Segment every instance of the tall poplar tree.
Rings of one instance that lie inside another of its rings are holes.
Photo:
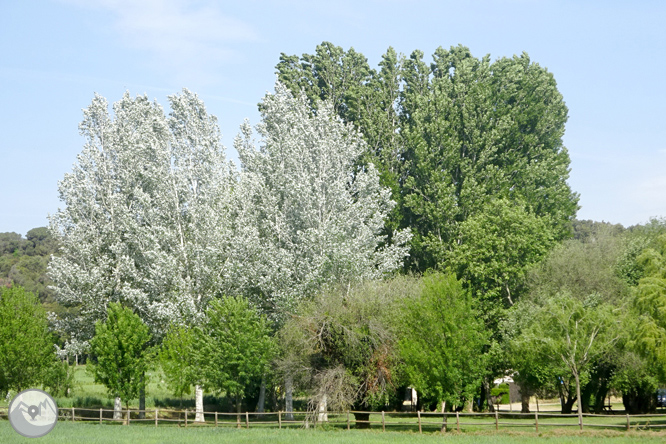
[[[470,218],[480,219],[488,211],[504,205],[503,213],[521,213],[524,220],[535,219],[548,233],[531,238],[525,236],[531,230],[503,231],[499,236],[522,237],[524,242],[535,244],[536,250],[547,250],[557,241],[569,236],[570,222],[577,210],[578,197],[567,184],[570,159],[562,140],[568,111],[552,74],[523,54],[491,61],[489,56],[475,58],[467,47],[438,48],[428,64],[422,51],[416,50],[407,57],[399,56],[390,48],[382,58],[379,71],[371,69],[362,55],[352,49],[346,51],[325,41],[312,53],[299,57],[282,54],[277,65],[278,77],[293,91],[303,90],[314,110],[318,109],[317,100],[335,96],[335,111],[345,121],[353,124],[362,132],[367,147],[363,159],[376,165],[384,185],[390,187],[393,199],[398,205],[387,222],[387,228],[409,227],[413,233],[408,268],[418,271],[454,265],[470,287],[478,292],[467,268],[449,262],[459,248],[470,241],[465,223]],[[493,276],[485,275],[485,285],[506,290],[495,292],[495,302],[502,304],[519,296],[514,290],[522,285],[516,281],[506,291],[507,273],[497,273],[497,282],[490,282]],[[524,268],[513,276],[524,275],[524,269],[541,257],[541,253],[515,265]],[[470,251],[480,246],[471,244],[464,249],[477,257],[493,253],[488,251]]]
[[[52,230],[62,248],[50,263],[49,272],[57,299],[75,315],[62,320],[74,339],[86,340],[92,337],[95,321],[105,319],[107,304],[117,302],[132,309],[150,328],[154,341],[160,341],[170,324],[199,322],[209,301],[241,270],[231,257],[228,195],[233,177],[226,162],[215,117],[207,114],[203,103],[194,93],[184,90],[181,94],[170,96],[171,112],[168,118],[161,107],[144,96],[133,98],[127,93],[113,107],[113,118],[109,113],[107,101],[99,95],[85,111],[80,130],[87,141],[72,170],[59,184],[59,193],[64,206],[50,218]],[[201,392],[197,389],[197,399],[202,400]]]
[[[395,232],[390,243],[382,232],[387,216],[395,204],[389,189],[380,185],[378,172],[373,165],[358,167],[358,160],[366,150],[366,145],[358,131],[340,121],[336,115],[331,101],[319,103],[316,113],[312,111],[304,95],[295,96],[278,81],[274,94],[267,95],[262,102],[262,121],[256,128],[262,138],[258,148],[254,143],[249,125],[245,125],[235,143],[242,165],[241,188],[249,197],[244,202],[251,207],[248,222],[255,226],[261,251],[254,250],[258,257],[248,261],[247,274],[258,276],[247,292],[255,292],[256,301],[278,317],[293,309],[299,301],[311,297],[324,286],[382,277],[399,268],[407,254],[408,229]]]

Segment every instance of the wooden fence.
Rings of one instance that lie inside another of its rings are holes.
[[[629,415],[625,414],[583,414],[581,418],[576,414],[562,414],[554,412],[529,414],[506,412],[482,413],[470,413],[448,412],[444,413],[424,412],[370,412],[348,411],[346,412],[327,412],[326,427],[343,428],[368,428],[419,431],[417,432],[454,430],[461,432],[468,430],[488,429],[497,431],[501,429],[518,427],[529,428],[538,432],[542,428],[577,427],[614,428],[624,430],[666,428],[666,414]],[[142,423],[155,426],[171,424],[183,427],[201,426],[246,428],[255,427],[312,427],[318,425],[318,414],[275,412],[260,413],[256,412],[230,413],[224,412],[203,412],[203,421],[195,421],[196,413],[191,410],[153,409],[140,411],[136,409],[122,410],[122,419],[113,419],[114,411],[109,409],[71,408],[59,408],[59,420],[75,422],[80,421],[104,423],[120,423],[127,425]],[[1,407],[0,418],[5,419],[8,415],[8,407]],[[357,420],[354,413],[369,415],[370,420]],[[140,419],[140,412],[144,417]]]

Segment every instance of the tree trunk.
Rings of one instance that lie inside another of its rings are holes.
[[[318,416],[317,418],[318,422],[324,422],[328,421],[327,412],[327,395],[323,395],[323,396],[319,403],[318,408]]]
[[[262,375],[262,379],[260,387],[259,398],[257,404],[256,411],[262,414],[265,410],[266,388],[266,380],[265,375],[266,374]]]
[[[628,414],[642,414],[653,413],[656,409],[657,400],[655,395],[652,391],[648,391],[641,387],[636,387],[623,393],[622,396],[623,403],[625,410]]]
[[[203,397],[203,391],[200,385],[195,385],[195,422],[205,422],[204,416]]]
[[[286,419],[292,421],[294,420],[293,411],[293,378],[290,374],[285,379],[285,403]]]
[[[527,387],[527,384],[521,384],[520,387],[521,409],[521,413],[530,413],[529,404],[530,396],[530,392]]]
[[[145,419],[146,398],[145,387],[145,373],[141,375],[140,380],[139,403],[139,419]]]
[[[355,414],[354,412],[355,422],[355,428],[358,429],[369,429],[370,427],[370,421],[369,423],[370,414],[368,413],[362,413],[356,412]],[[363,422],[358,422],[360,421],[365,421]]]
[[[120,397],[116,397],[114,401],[114,408],[113,419],[116,420],[121,420],[122,418],[122,408],[121,399]]]
[[[576,396],[578,401],[577,402],[578,406],[577,411],[580,427],[582,430],[582,418],[583,410],[582,412],[581,393],[579,376],[577,371],[573,371],[576,383]]]
[[[241,413],[242,403],[242,399],[240,394],[236,394],[236,398],[235,396],[236,402],[237,422],[239,425],[241,422]]]
[[[482,385],[480,407],[480,411],[484,411],[486,404],[490,412],[494,412],[494,407],[490,398],[490,385],[488,381],[484,378]]]

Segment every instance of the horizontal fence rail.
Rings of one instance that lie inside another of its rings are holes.
[[[511,412],[383,412],[350,411],[340,412],[245,412],[237,413],[205,411],[198,416],[194,410],[150,409],[122,409],[119,413],[111,409],[65,407],[58,410],[59,421],[80,422],[92,422],[102,424],[118,423],[125,425],[148,423],[155,426],[176,425],[180,427],[232,427],[239,428],[262,427],[275,427],[280,428],[293,427],[306,428],[324,425],[331,428],[350,429],[366,428],[423,432],[481,430],[485,429],[530,428],[536,431],[546,428],[576,427],[581,429],[587,427],[629,430],[666,428],[666,414],[582,414],[582,419],[576,414],[562,414],[554,412],[517,413]],[[0,419],[8,419],[8,407],[0,407]]]

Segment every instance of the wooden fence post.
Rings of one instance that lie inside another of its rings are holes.
[[[189,410],[185,409],[185,427],[189,426],[188,425],[188,411]]]
[[[130,411],[128,407],[127,412],[127,424],[129,427],[130,423]]]
[[[629,414],[626,414],[626,430],[629,431],[630,429],[630,418]]]
[[[418,412],[417,410],[418,420],[419,433],[422,433],[421,415],[421,414],[421,413],[420,409]]]
[[[278,414],[278,419],[279,429],[281,429],[282,424],[281,417],[281,413],[283,412],[279,411]]]
[[[250,429],[249,428],[249,414],[246,410],[246,428]]]
[[[215,427],[218,427],[218,413],[216,410],[215,415]]]
[[[155,409],[155,427],[158,427],[158,409]]]
[[[536,431],[538,434],[539,429],[538,416],[538,412],[535,412],[535,423]]]
[[[381,412],[382,416],[382,429],[384,433],[385,431],[385,415],[384,411]]]
[[[75,410],[73,406],[71,409],[71,416],[72,422],[74,422],[75,412]]]
[[[100,413],[99,420],[101,426],[102,423],[103,414],[103,410],[101,407],[100,409]]]
[[[460,412],[456,411],[456,422],[457,432],[460,432],[460,426],[459,417],[459,413]]]
[[[350,422],[349,411],[347,411],[347,430],[350,430]]]
[[[496,431],[498,431],[498,410],[495,410],[495,419]]]

